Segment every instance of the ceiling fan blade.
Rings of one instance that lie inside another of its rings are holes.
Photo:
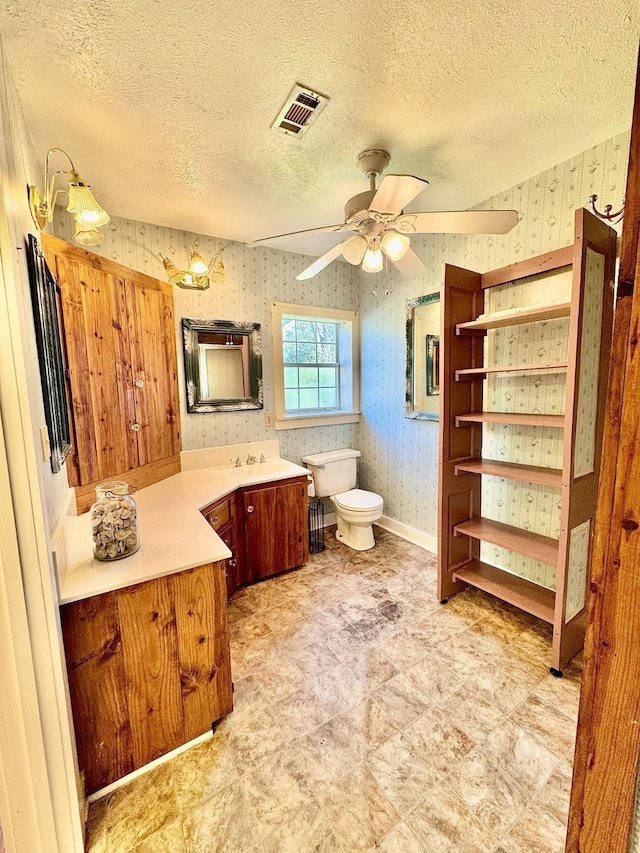
[[[472,211],[426,212],[402,215],[390,226],[403,233],[470,233],[503,234],[508,232],[518,223],[518,213],[514,210],[480,210]]]
[[[408,175],[385,175],[373,199],[370,204],[369,209],[379,213],[397,215],[401,213],[404,207],[412,201],[421,192],[428,186],[428,181]]]
[[[345,244],[349,243],[353,238],[349,237],[342,241],[321,256],[296,277],[296,280],[305,280],[313,277],[339,256],[341,255]]]
[[[402,258],[398,260],[394,260],[389,258],[393,264],[397,267],[404,276],[411,277],[419,275],[425,272],[427,268],[423,262],[413,249],[409,248]]]
[[[355,230],[353,229],[343,223],[341,224],[321,227],[299,231],[276,235],[270,237],[258,239],[246,244],[247,247],[254,247],[269,243],[273,241],[303,234],[310,235],[317,233],[322,233],[345,230]]]

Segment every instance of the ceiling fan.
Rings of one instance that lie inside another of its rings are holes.
[[[383,268],[383,254],[406,276],[414,276],[426,271],[426,266],[410,246],[409,234],[434,233],[484,233],[505,234],[519,222],[516,210],[463,211],[403,213],[403,209],[427,187],[429,181],[408,175],[386,175],[376,190],[376,180],[390,162],[389,152],[379,149],[368,149],[357,156],[355,165],[370,182],[370,189],[353,197],[345,204],[345,223],[274,236],[250,242],[249,246],[263,245],[277,239],[304,234],[310,235],[329,232],[356,232],[338,243],[296,276],[296,280],[305,280],[314,276],[341,255],[351,264],[360,265],[366,272],[380,272]]]

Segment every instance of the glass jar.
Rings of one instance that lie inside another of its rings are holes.
[[[101,561],[109,561],[121,559],[135,553],[139,548],[136,504],[130,493],[130,486],[127,482],[111,481],[96,486],[96,501],[90,508],[94,546],[94,557]]]

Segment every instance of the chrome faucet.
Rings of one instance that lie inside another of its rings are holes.
[[[241,457],[232,457],[230,461],[234,463],[235,467],[241,467],[242,465],[240,458]]]
[[[249,454],[246,461],[246,465],[252,465],[256,463],[256,457]]]

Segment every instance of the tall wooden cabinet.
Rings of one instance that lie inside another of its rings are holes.
[[[68,362],[69,395],[74,451],[67,464],[70,485],[75,486],[80,511],[87,509],[93,501],[95,483],[108,479],[122,478],[140,487],[179,471],[180,445],[176,345],[172,290],[169,285],[43,233],[42,242],[47,261],[60,286],[63,332]]]
[[[586,618],[585,607],[593,519],[595,507],[611,335],[616,232],[584,210],[576,211],[574,245],[483,274],[445,265],[441,307],[441,400],[439,476],[439,558],[438,597],[444,601],[470,584],[497,596],[553,625],[551,669],[556,675],[583,645]],[[518,514],[517,501],[528,503],[527,511]],[[495,483],[508,484],[499,494]],[[525,518],[522,524],[513,523],[512,518]]]

